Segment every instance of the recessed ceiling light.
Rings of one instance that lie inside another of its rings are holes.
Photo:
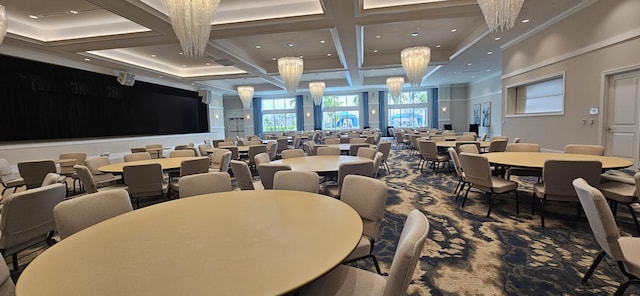
[[[85,61],[91,61],[91,59],[89,58],[84,58]]]
[[[330,53],[328,53],[327,56],[329,56],[329,57],[333,55]]]
[[[157,76],[160,78],[161,78],[165,77],[162,75]]]
[[[472,79],[475,79],[475,76],[471,76]]]
[[[489,55],[492,55],[493,53],[494,52],[490,51],[486,53]]]
[[[380,39],[382,37],[380,35],[376,35],[375,37],[376,39]]]
[[[182,67],[186,67],[188,65],[183,64]]]
[[[255,48],[257,49],[261,49],[261,45],[256,45]]]
[[[212,64],[208,62],[207,61],[206,65],[209,66]]]
[[[323,44],[325,43],[325,40],[321,40],[320,43]]]
[[[491,70],[489,69],[487,69],[486,72],[491,72]]]
[[[183,52],[179,52],[179,55],[183,55],[184,53]]]
[[[436,45],[436,48],[441,48],[441,45]]]
[[[378,50],[376,49],[373,50],[374,53],[378,53]]]
[[[155,58],[156,56],[156,54],[152,54],[151,57]]]
[[[469,66],[470,66],[473,64],[471,63],[466,64]]]
[[[304,58],[303,55],[298,56],[302,59]]]
[[[499,41],[497,40],[501,40],[501,37],[495,37],[494,40]]]
[[[417,37],[419,34],[416,32],[412,32],[414,33],[411,33],[412,38],[413,37]]]
[[[38,19],[39,17],[35,15],[29,15],[30,18],[34,19]]]
[[[527,23],[531,20],[527,19],[525,19],[521,21],[523,22],[521,23]]]
[[[451,29],[451,32],[456,32],[458,30],[456,29]]]
[[[75,10],[69,10],[69,13],[74,14],[78,14],[79,12]]]
[[[275,57],[273,57],[272,60],[275,61],[278,59]]]

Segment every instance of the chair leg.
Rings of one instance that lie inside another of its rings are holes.
[[[545,227],[544,218],[545,211],[544,200],[542,199],[540,199],[541,209],[541,227],[543,228]]]
[[[582,279],[582,283],[586,283],[589,279],[599,264],[606,254],[604,250],[601,250],[595,258],[592,264],[589,268],[587,272],[585,274]]]
[[[519,198],[517,190],[514,190],[516,197],[516,214],[519,214]]]
[[[497,195],[498,194],[491,193],[490,205],[488,210],[487,217],[488,219],[490,216],[490,214],[492,210],[492,208],[494,204],[495,199]]]
[[[614,294],[614,296],[619,296],[623,295],[627,288],[632,284],[640,284],[640,280],[636,279],[632,279],[632,280],[627,281],[618,287],[618,288]]]
[[[12,255],[13,270],[15,271],[19,270],[19,268],[17,252],[13,254]]]
[[[630,213],[631,214],[635,224],[637,230],[640,234],[640,224],[637,218],[637,214],[636,214],[634,209],[632,208],[630,204],[625,203],[625,204],[628,208]]]
[[[464,207],[465,203],[467,199],[468,194],[471,187],[471,185],[470,183],[464,196],[464,197],[461,207]]]

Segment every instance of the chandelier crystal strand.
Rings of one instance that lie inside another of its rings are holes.
[[[162,0],[168,12],[172,27],[179,41],[185,56],[199,58],[204,56],[205,49],[209,39],[211,28],[215,13],[218,7],[220,0]]]
[[[511,29],[514,25],[523,4],[525,0],[478,0],[478,3],[482,11],[490,31],[497,32],[498,30],[503,31]]]
[[[404,78],[402,77],[390,77],[386,79],[386,83],[389,90],[389,92],[393,100],[398,100],[401,94],[404,82]]]
[[[285,84],[286,90],[290,93],[296,93],[297,89],[303,70],[303,60],[298,57],[282,57],[278,59],[278,70],[281,77]]]
[[[429,47],[418,46],[414,47],[406,48],[401,51],[401,62],[404,69],[406,75],[412,87],[419,87],[423,78],[426,73],[427,67],[430,61],[431,52]]]
[[[8,25],[8,21],[5,8],[3,5],[0,5],[0,43],[1,45],[3,41],[5,36],[6,36]]]
[[[309,89],[315,105],[319,106],[321,105],[324,92],[326,86],[324,82],[310,82],[309,85]]]
[[[254,88],[251,86],[240,86],[236,88],[239,95],[244,108],[245,109],[249,109],[250,105],[251,107],[251,102],[253,98],[254,92]]]

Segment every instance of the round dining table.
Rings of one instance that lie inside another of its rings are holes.
[[[338,172],[340,164],[348,162],[371,162],[372,160],[367,158],[361,157],[341,155],[320,155],[318,156],[309,156],[289,158],[271,161],[272,164],[285,164],[290,166],[292,171],[310,171],[320,173]]]
[[[253,190],[209,194],[171,201],[128,212],[79,231],[51,247],[34,259],[25,269],[17,283],[16,296],[90,295],[94,296],[133,295],[139,296],[186,295],[278,295],[290,292],[321,276],[342,262],[359,242],[363,228],[360,216],[348,205],[338,200],[322,195],[296,191],[266,190]]]
[[[603,170],[612,169],[617,169],[626,168],[632,166],[633,162],[628,160],[616,157],[580,154],[558,153],[536,152],[494,152],[482,154],[485,155],[490,163],[509,167],[514,166],[519,167],[538,168],[542,169],[546,160],[554,159],[563,160],[597,160],[601,162]]]
[[[141,160],[126,162],[115,163],[99,167],[98,170],[103,172],[108,173],[122,174],[124,166],[140,165],[142,164],[159,163],[163,170],[168,170],[179,169],[182,161],[185,160],[195,159],[201,157],[170,157],[168,158],[163,158],[153,159]]]

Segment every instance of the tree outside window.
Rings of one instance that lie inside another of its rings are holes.
[[[262,123],[264,132],[272,132],[295,131],[297,126],[296,123],[296,98],[278,98],[276,99],[262,99]]]

